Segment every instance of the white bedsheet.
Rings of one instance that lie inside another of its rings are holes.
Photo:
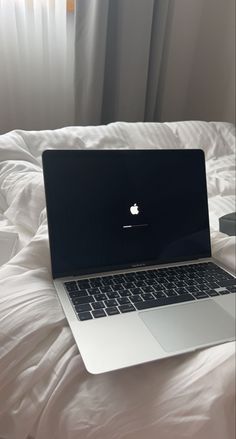
[[[31,436],[37,439],[155,439],[234,439],[235,365],[235,343],[228,343],[189,354],[95,377],[87,373],[58,300],[51,280],[45,205],[41,165],[41,154],[44,149],[53,148],[203,148],[206,156],[210,216],[213,253],[219,260],[232,269],[235,265],[235,238],[218,233],[218,217],[235,210],[234,191],[235,179],[234,168],[235,134],[233,125],[224,123],[195,122],[157,123],[117,123],[102,127],[69,127],[54,131],[29,132],[23,131],[14,131],[0,137],[0,231],[17,232],[19,237],[17,253],[9,262],[0,268],[0,439],[24,439]]]

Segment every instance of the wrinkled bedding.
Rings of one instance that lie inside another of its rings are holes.
[[[91,375],[86,371],[54,289],[51,277],[46,215],[41,162],[42,151],[49,148],[63,149],[68,148],[86,149],[93,148],[201,148],[205,151],[207,174],[211,233],[213,255],[231,270],[235,269],[235,238],[219,233],[218,218],[235,210],[235,129],[230,123],[191,122],[155,123],[118,123],[96,127],[69,127],[52,131],[13,131],[0,137],[0,231],[18,233],[18,245],[15,256],[0,268],[0,439],[81,439],[157,439],[234,439],[235,379],[235,343],[228,343],[169,359],[96,376]]]

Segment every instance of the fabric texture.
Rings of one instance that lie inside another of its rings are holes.
[[[25,439],[31,437],[35,439],[147,439],[235,439],[235,343],[227,343],[176,357],[96,376],[87,373],[57,297],[51,276],[47,226],[41,160],[42,151],[49,148],[57,149],[150,148],[203,148],[206,159],[212,245],[213,255],[232,270],[235,266],[235,237],[230,237],[219,232],[218,217],[234,211],[235,165],[235,131],[232,125],[223,123],[193,122],[159,123],[116,123],[105,126],[85,127],[70,127],[52,131],[14,131],[0,137],[0,230],[16,232],[19,237],[17,254],[0,268],[0,439]]]
[[[120,120],[125,121],[150,121],[157,120],[158,88],[168,6],[168,0],[121,0],[117,1],[109,0],[78,0],[76,4],[75,55],[75,97],[76,121],[78,125],[96,125]]]
[[[17,128],[28,129],[56,128],[74,123],[74,97],[73,76],[74,58],[73,54],[74,42],[73,14],[67,14],[67,0],[0,0],[0,54],[1,58],[0,67],[0,134]]]

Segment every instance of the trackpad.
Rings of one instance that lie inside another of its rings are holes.
[[[186,304],[167,307],[163,308],[139,313],[140,317],[152,334],[158,341],[162,347],[166,352],[183,351],[192,348],[200,347],[215,343],[227,341],[235,338],[235,319],[231,316],[212,300],[204,300],[202,301],[197,301]]]

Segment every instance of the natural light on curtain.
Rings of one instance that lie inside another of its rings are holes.
[[[74,57],[73,53],[74,39],[74,17],[72,3],[65,0],[0,0],[0,132],[5,132],[15,128],[34,129],[56,128],[61,126],[72,125],[74,121],[73,83],[73,75]]]

